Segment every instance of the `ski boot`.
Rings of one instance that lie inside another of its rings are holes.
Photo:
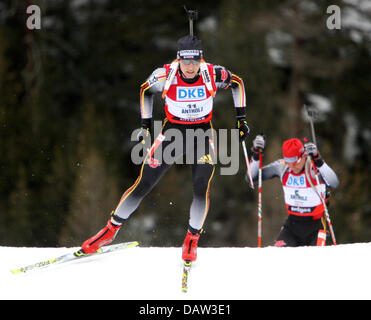
[[[185,261],[195,261],[197,257],[197,251],[198,241],[200,237],[200,233],[197,231],[193,233],[193,232],[188,231],[182,246],[182,259]]]
[[[112,223],[110,218],[105,227],[95,235],[84,242],[81,247],[82,251],[86,254],[90,254],[96,252],[99,248],[112,242],[114,239],[117,233],[121,227],[121,223],[120,225],[116,225]]]

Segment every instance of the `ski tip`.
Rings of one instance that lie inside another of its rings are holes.
[[[129,245],[128,243],[128,247],[134,247],[139,246],[139,242],[138,241],[135,241],[131,242]]]
[[[22,270],[20,269],[14,269],[9,271],[13,274],[18,274],[22,273]]]

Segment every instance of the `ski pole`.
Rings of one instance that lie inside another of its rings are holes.
[[[258,182],[258,245],[259,249],[261,247],[262,239],[262,153],[259,153],[259,163]]]
[[[247,171],[249,178],[250,186],[253,190],[254,188],[254,186],[252,178],[251,170],[249,162],[249,160],[245,143],[245,141],[242,141],[242,146],[245,158],[246,165],[247,169]]]
[[[323,205],[326,218],[329,228],[332,239],[334,245],[337,245],[335,235],[332,224],[327,207],[324,196],[320,190],[319,192],[317,188],[315,188],[316,192],[319,194],[322,204]],[[313,121],[312,115],[313,116],[312,112],[308,109],[306,105],[305,104],[305,108],[307,112],[310,124],[311,129],[311,133],[313,141],[313,142],[317,147]],[[319,186],[319,176],[318,171],[315,165],[313,158],[310,156],[311,161],[315,174],[316,182],[316,186]]]
[[[312,139],[314,144],[317,146],[316,138],[315,133],[313,119],[313,114],[311,110],[310,112],[306,105],[305,104],[305,108],[306,108],[309,119],[311,130]]]

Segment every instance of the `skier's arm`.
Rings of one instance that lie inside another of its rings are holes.
[[[244,83],[242,79],[238,76],[234,74],[223,66],[215,65],[214,68],[214,76],[216,87],[220,89],[226,89],[231,88],[234,104],[235,108],[246,108],[247,104],[246,103],[246,95]]]
[[[220,89],[226,89],[231,88],[234,104],[236,111],[236,127],[239,131],[239,138],[240,142],[244,141],[248,135],[250,130],[247,124],[246,117],[246,111],[247,107],[246,102],[246,97],[244,84],[242,78],[234,74],[225,68],[221,66],[214,66],[214,76],[216,87]]]
[[[285,166],[283,161],[281,160],[277,160],[267,165],[262,168],[262,180],[268,180],[276,177],[280,177],[283,170]],[[258,179],[259,162],[257,158],[253,156],[252,159],[250,166],[252,175],[253,181],[257,181]]]
[[[322,158],[319,152],[317,147],[314,143],[310,142],[307,142],[304,146],[306,154],[312,158],[315,166],[316,166],[318,171],[319,171],[321,180],[325,183],[328,187],[335,188],[339,185],[339,181],[337,176],[333,169],[328,166]],[[310,174],[314,177],[315,173],[313,167]]]
[[[152,119],[153,105],[153,100],[154,94],[159,93],[163,91],[166,78],[166,72],[165,68],[159,68],[154,71],[140,87],[140,107],[142,122],[148,120]]]
[[[259,165],[259,160],[260,154],[263,154],[265,147],[265,135],[261,134],[255,137],[253,141],[252,152],[251,171],[253,180],[257,181],[258,177]],[[277,160],[262,168],[262,180],[267,180],[271,179],[275,177],[280,177],[284,169],[285,165],[282,160]]]
[[[329,166],[322,160],[322,165],[318,166],[318,164],[317,163],[317,168],[320,174],[320,178],[324,181],[327,186],[331,188],[337,188],[339,184],[339,180],[334,170]]]

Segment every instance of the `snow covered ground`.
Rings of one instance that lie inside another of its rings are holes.
[[[0,247],[1,262],[0,267],[0,300],[25,299],[74,299],[84,300],[97,299],[146,300],[238,300],[265,299],[371,299],[371,243],[352,244],[323,247],[277,248],[272,247],[260,248],[199,248],[197,261],[191,270],[188,293],[181,292],[182,265],[180,248],[137,247],[47,268],[25,274],[13,275],[9,270],[51,258],[69,252],[76,248],[26,248]]]

